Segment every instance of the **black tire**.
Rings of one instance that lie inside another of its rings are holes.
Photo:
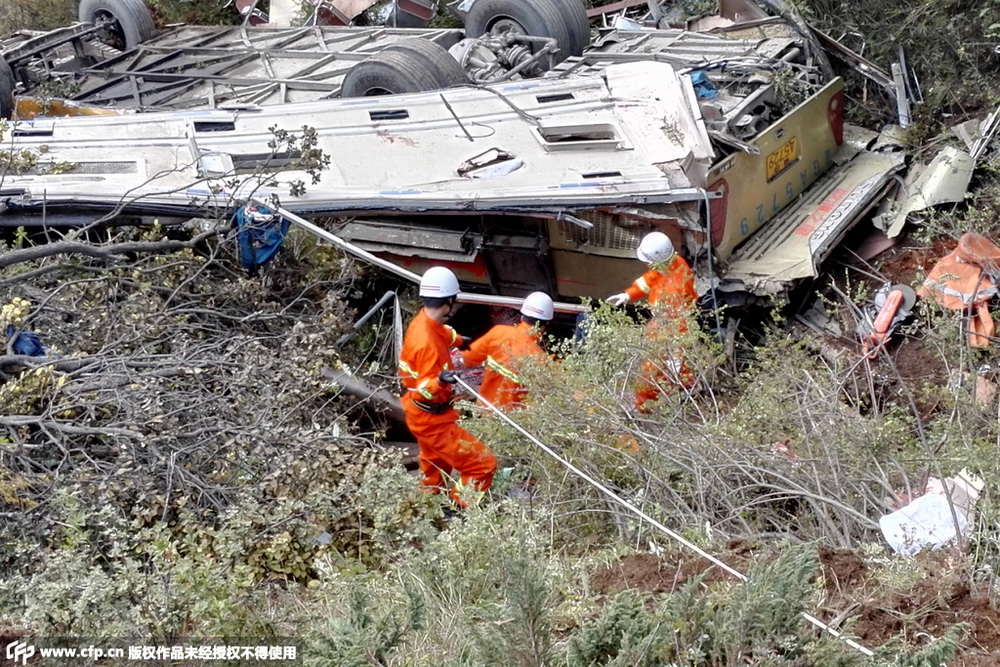
[[[558,0],[560,4],[564,5],[563,11],[570,32],[571,44],[569,48],[570,55],[577,56],[581,55],[586,47],[590,45],[591,39],[591,27],[585,4],[582,0]]]
[[[422,60],[417,60],[409,54],[398,51],[385,50],[358,63],[348,72],[343,81],[341,91],[341,97],[359,97],[411,93],[438,89],[442,86],[425,67]]]
[[[445,88],[469,83],[469,79],[461,65],[443,46],[429,40],[421,38],[409,38],[395,43],[385,48],[383,52],[395,51],[421,61],[429,74],[435,79],[438,88]]]
[[[390,12],[385,23],[385,27],[414,28],[425,28],[429,26],[431,20],[424,20],[417,16],[406,12],[397,12],[397,8],[394,7]]]
[[[14,101],[15,79],[12,69],[6,61],[0,58],[0,119],[11,119],[14,109]]]
[[[576,43],[573,38],[570,25],[577,22],[568,18],[571,14],[567,0],[476,0],[467,16],[465,25],[467,37],[478,37],[492,31],[499,31],[513,30],[529,36],[553,38],[557,41],[559,50],[553,58],[554,62],[559,62],[573,54]],[[533,46],[533,51],[537,51],[538,47]]]
[[[156,34],[155,22],[151,13],[142,0],[80,0],[79,21],[96,25],[105,25],[108,29],[103,41],[109,45],[120,50],[131,50]]]

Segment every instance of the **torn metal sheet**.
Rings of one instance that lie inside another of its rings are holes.
[[[879,134],[875,143],[872,147],[873,151],[896,150],[903,149],[906,144],[906,132],[898,125],[886,125]]]
[[[897,213],[884,230],[889,238],[893,238],[901,233],[909,215],[945,203],[956,203],[964,200],[975,165],[973,158],[966,152],[953,147],[945,147],[938,153],[920,176],[904,193],[906,197]]]
[[[816,35],[822,46],[832,54],[845,62],[861,74],[889,92],[893,91],[894,85],[893,77],[883,69],[816,28],[812,28],[812,32]]]
[[[911,109],[910,100],[907,90],[905,75],[899,63],[893,63],[891,67],[893,82],[893,89],[896,102],[899,126],[904,129],[909,126],[911,119]]]
[[[971,154],[975,147],[978,140],[982,135],[983,120],[979,119],[971,119],[962,123],[955,125],[950,128],[953,134],[965,144],[967,151]]]
[[[857,154],[870,148],[878,138],[879,133],[856,126],[845,123],[843,134],[843,143],[840,150],[834,158],[834,161],[838,164],[843,164],[853,159]]]
[[[976,141],[970,150],[970,154],[974,161],[978,161],[986,151],[993,140],[1000,126],[1000,108],[998,108],[985,119],[980,127],[980,133]]]

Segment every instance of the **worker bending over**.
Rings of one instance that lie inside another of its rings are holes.
[[[606,301],[616,307],[646,297],[653,308],[653,315],[647,325],[646,334],[651,341],[675,340],[689,330],[688,320],[692,313],[697,297],[692,270],[686,260],[676,253],[668,236],[661,232],[651,232],[643,238],[636,252],[638,259],[646,263],[650,269],[636,280],[625,292],[609,297]],[[637,409],[644,410],[646,402],[657,399],[661,392],[659,382],[665,380],[676,388],[688,389],[694,384],[694,376],[684,360],[683,350],[674,342],[670,353],[662,360],[647,360],[643,362],[640,382],[635,403]]]
[[[554,316],[553,300],[544,292],[534,292],[526,297],[520,309],[521,319],[517,325],[499,324],[493,327],[483,336],[473,342],[468,350],[462,353],[463,363],[467,366],[475,366],[485,362],[485,369],[479,393],[485,400],[502,409],[510,409],[521,406],[527,391],[511,362],[528,357],[545,358],[545,353],[538,344],[544,327]]]
[[[424,477],[422,484],[436,492],[443,490],[443,475],[458,474],[460,479],[450,492],[451,499],[462,508],[467,504],[459,495],[470,485],[478,491],[486,491],[490,486],[496,469],[497,459],[482,442],[458,425],[459,413],[454,407],[454,376],[449,349],[462,346],[463,338],[445,323],[450,316],[460,290],[456,276],[445,267],[433,267],[424,272],[418,291],[424,305],[408,326],[403,342],[399,363],[400,376],[405,391],[402,400],[406,423],[419,444],[419,464]]]

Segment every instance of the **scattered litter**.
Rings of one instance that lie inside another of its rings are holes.
[[[927,548],[933,549],[941,547],[966,534],[972,519],[972,512],[985,481],[963,469],[957,476],[942,480],[935,478],[929,479],[924,493],[901,508],[880,518],[879,523],[884,536],[892,550],[902,555],[914,555]]]

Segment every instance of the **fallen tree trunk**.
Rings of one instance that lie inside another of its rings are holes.
[[[371,387],[363,380],[346,372],[327,368],[322,371],[322,377],[341,387],[343,391],[365,403],[368,408],[401,424],[405,424],[405,415],[399,398],[386,390]]]

